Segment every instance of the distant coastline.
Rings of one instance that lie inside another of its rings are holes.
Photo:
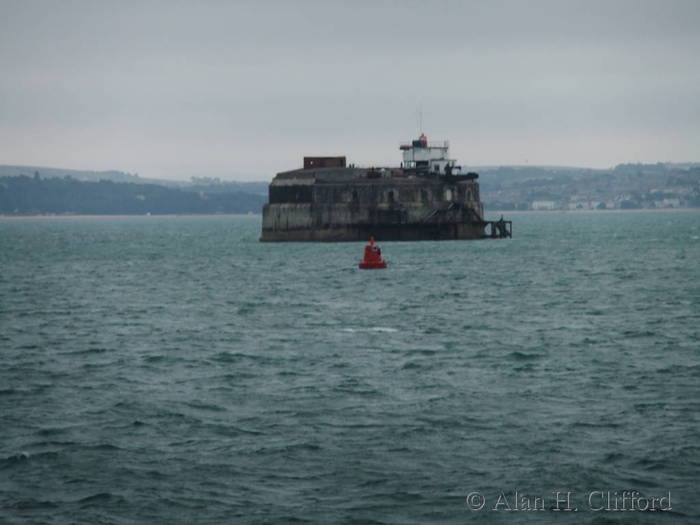
[[[0,214],[23,216],[64,215],[75,216],[158,215],[243,214],[251,212],[258,215],[268,199],[268,182],[239,182],[207,177],[193,177],[188,181],[160,180],[143,178],[136,174],[114,171],[95,172],[42,167],[0,165]],[[606,170],[582,168],[536,166],[463,167],[479,171],[480,199],[489,208],[505,214],[526,211],[582,211],[700,209],[700,163],[684,163],[622,164]]]
[[[164,215],[236,214],[259,213],[268,195],[241,190],[237,185],[202,184],[185,187],[172,187],[155,184],[141,184],[130,182],[115,182],[111,180],[86,181],[78,180],[70,176],[45,178],[37,171],[31,176],[25,174],[0,177],[0,214],[23,216],[106,215],[110,216],[125,215],[133,216]]]

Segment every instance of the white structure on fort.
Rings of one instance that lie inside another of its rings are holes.
[[[455,167],[455,159],[449,159],[449,141],[437,142],[428,142],[426,135],[422,132],[419,138],[409,143],[402,143],[399,148],[403,153],[403,162],[402,166],[405,170],[425,173],[446,174],[452,174],[452,171]]]

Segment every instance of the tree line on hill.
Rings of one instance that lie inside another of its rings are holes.
[[[102,180],[95,182],[80,181],[68,176],[61,178],[42,178],[37,171],[33,176],[24,175],[0,177],[0,214],[9,215],[50,214],[92,214],[96,215],[139,214],[205,214],[228,213],[239,214],[260,213],[267,199],[264,195],[235,191],[207,191],[201,187],[196,191],[153,184],[140,184]]]

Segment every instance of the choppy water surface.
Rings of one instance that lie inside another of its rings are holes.
[[[260,244],[260,218],[122,218],[0,221],[0,523],[416,523],[697,523],[700,519],[700,212],[632,212],[592,214],[515,214],[513,240],[458,242],[382,243],[391,269],[371,272],[356,269],[363,244]],[[647,497],[671,495],[672,512],[591,512],[587,499],[591,492],[636,490]],[[546,510],[533,512],[494,510],[500,494],[512,498],[515,492],[544,499]],[[553,491],[571,491],[579,513],[554,511]],[[466,496],[477,490],[486,502],[482,511],[471,510]]]

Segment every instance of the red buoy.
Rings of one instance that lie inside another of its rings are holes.
[[[359,269],[387,269],[387,264],[381,257],[381,247],[375,244],[373,237],[370,237],[370,243],[364,247],[364,258],[359,264]]]

